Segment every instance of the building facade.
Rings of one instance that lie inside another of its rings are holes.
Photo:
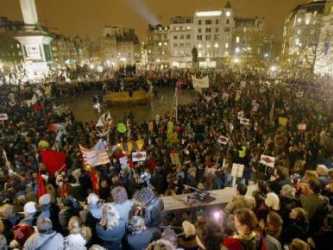
[[[169,26],[164,26],[160,24],[156,25],[149,25],[148,28],[148,33],[147,40],[145,46],[146,52],[147,50],[147,55],[148,67],[151,67],[164,68],[169,66],[170,59],[169,40]]]
[[[289,63],[289,67],[297,67],[306,68],[312,71],[316,60],[316,56],[323,16],[325,11],[326,1],[324,0],[319,1],[312,1],[299,5],[293,10],[285,21],[283,39],[282,55]]]
[[[195,46],[194,41],[193,19],[194,18],[190,17],[177,16],[170,19],[169,39],[170,57],[170,65],[173,67],[177,67],[184,68],[191,67],[192,63],[192,50]]]
[[[133,65],[137,63],[140,59],[140,46],[138,37],[136,34],[134,29],[126,27],[118,26],[106,26],[103,31],[102,37],[98,39],[95,52],[95,57],[100,63],[104,63],[110,66],[111,65],[115,67],[123,65]]]
[[[323,17],[322,18],[322,27],[321,27],[319,39],[316,54],[316,58],[314,68],[314,73],[320,75],[333,77],[333,1],[327,1]]]

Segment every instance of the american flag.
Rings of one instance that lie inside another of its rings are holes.
[[[106,149],[97,149],[97,147],[96,146],[91,149],[88,149],[84,147],[81,145],[79,145],[81,153],[83,158],[84,164],[90,165],[94,167],[97,166],[106,164],[110,163],[110,160],[108,155]]]

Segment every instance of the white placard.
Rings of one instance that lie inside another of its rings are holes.
[[[0,113],[0,121],[4,121],[8,120],[8,115],[5,113]]]
[[[260,163],[264,165],[269,167],[274,168],[275,162],[275,157],[267,155],[262,154],[260,158]]]
[[[132,155],[132,161],[134,162],[138,162],[145,161],[147,156],[147,155],[146,151],[140,151],[136,152],[133,152]]]
[[[244,167],[246,167],[242,164],[233,163],[231,171],[231,176],[234,177],[238,178],[242,178],[244,173]]]

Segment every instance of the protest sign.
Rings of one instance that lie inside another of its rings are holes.
[[[0,113],[0,121],[4,121],[8,120],[8,115],[5,113]]]
[[[231,176],[237,178],[242,178],[244,173],[244,165],[242,164],[233,163],[232,166],[231,172]]]
[[[135,162],[145,161],[147,156],[147,155],[146,151],[139,151],[137,152],[133,152],[132,155],[132,161]]]
[[[229,140],[229,138],[225,136],[221,135],[222,136],[219,136],[218,140],[217,140],[219,144],[225,145],[228,144]]]
[[[260,163],[264,165],[269,167],[274,168],[275,162],[275,157],[267,155],[262,154],[260,158]]]

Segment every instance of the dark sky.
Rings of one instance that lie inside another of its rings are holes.
[[[36,0],[38,8],[40,22],[50,27],[54,30],[56,28],[60,33],[69,34],[77,34],[83,36],[88,35],[92,37],[101,34],[104,25],[122,25],[135,28],[142,39],[147,27],[147,19],[153,19],[154,15],[163,23],[167,22],[171,16],[180,15],[192,15],[194,11],[198,10],[221,9],[224,5],[226,0]],[[282,32],[283,21],[291,10],[297,5],[307,0],[230,0],[237,16],[253,17],[251,16],[261,16],[265,17],[266,23],[266,31],[271,32],[276,35],[278,39]],[[12,19],[21,19],[21,15],[19,5],[19,0],[0,0],[0,16],[7,16]],[[142,7],[144,4],[146,8]]]

